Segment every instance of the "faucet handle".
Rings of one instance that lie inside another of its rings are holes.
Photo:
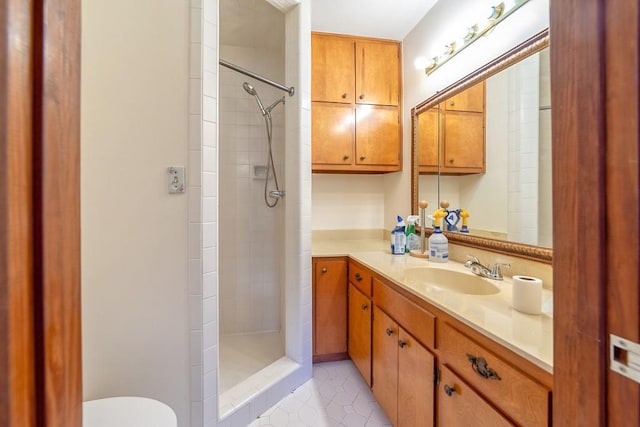
[[[471,255],[467,255],[467,257],[469,260],[464,263],[464,265],[466,268],[470,268],[473,264],[481,264],[479,260],[476,256]]]
[[[495,278],[502,278],[501,267],[505,267],[510,268],[512,264],[508,263],[495,263],[492,268],[491,273],[491,275]]]

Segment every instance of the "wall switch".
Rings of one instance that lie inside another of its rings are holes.
[[[185,193],[185,168],[182,166],[170,166],[167,171],[168,175],[168,191],[170,194],[179,193]]]

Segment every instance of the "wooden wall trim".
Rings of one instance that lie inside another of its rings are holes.
[[[33,405],[35,398],[35,377],[34,372],[32,242],[33,234],[32,221],[32,180],[31,176],[32,150],[31,126],[32,120],[32,62],[31,20],[32,2],[25,0],[9,0],[0,3],[0,98],[0,425],[11,427],[30,427],[35,425],[36,415]]]
[[[605,425],[606,368],[605,307],[606,295],[604,291],[605,252],[604,147],[604,107],[602,29],[602,0],[559,0],[551,2],[551,55],[553,167],[553,197],[554,213],[562,216],[561,227],[554,228],[553,249],[554,300],[558,301],[554,315],[554,369],[553,424],[558,426],[573,425]]]
[[[82,426],[81,318],[80,277],[80,0],[44,0],[34,15],[37,53],[33,60],[36,65],[35,79],[34,184],[35,227],[36,329],[38,387],[39,421],[48,426]]]

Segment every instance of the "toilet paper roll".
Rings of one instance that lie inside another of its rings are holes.
[[[515,275],[513,278],[512,307],[521,312],[529,314],[541,314],[542,298],[542,280],[538,278],[526,276]]]

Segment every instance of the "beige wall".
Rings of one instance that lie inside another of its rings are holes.
[[[189,1],[116,0],[108,2],[83,1],[82,20],[82,161],[82,254],[83,368],[84,396],[85,400],[118,395],[140,395],[164,401],[176,411],[181,426],[189,425],[189,367],[187,263],[187,195],[167,195],[166,168],[170,165],[187,165],[187,150]]]

